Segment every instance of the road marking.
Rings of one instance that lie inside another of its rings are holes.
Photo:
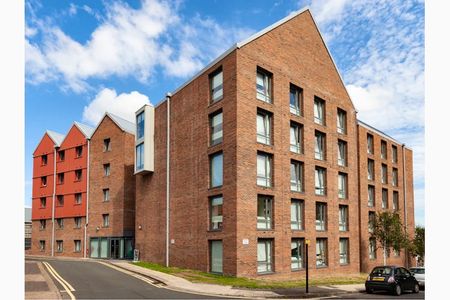
[[[150,279],[146,277],[123,269],[110,264],[105,262],[97,261],[97,263],[99,263],[109,267],[126,274],[141,280],[157,288],[162,288]]]
[[[60,283],[68,294],[70,296],[71,300],[75,300],[76,299],[74,295],[73,296],[72,291],[75,291],[72,286],[65,281],[53,268],[50,264],[44,261],[43,260],[43,264],[47,267],[47,269],[52,276]],[[67,286],[68,284],[70,287],[70,288]]]

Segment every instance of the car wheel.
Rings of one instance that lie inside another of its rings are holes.
[[[414,293],[419,293],[420,288],[418,283],[415,283],[414,286],[414,291],[413,289]]]
[[[394,294],[398,296],[400,296],[402,292],[401,286],[397,284],[394,289]]]

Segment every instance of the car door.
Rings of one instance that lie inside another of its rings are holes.
[[[408,289],[407,284],[405,281],[405,275],[401,268],[396,268],[395,271],[395,279],[397,283],[401,286],[402,290]]]
[[[407,269],[403,268],[402,268],[405,275],[405,281],[407,285],[406,289],[411,290],[413,290],[415,282],[414,277]]]

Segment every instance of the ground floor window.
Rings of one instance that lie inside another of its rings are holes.
[[[210,241],[211,268],[211,272],[216,273],[223,273],[223,247],[222,242],[221,240],[217,240],[215,241]]]
[[[316,266],[319,267],[323,267],[327,266],[327,239],[325,238],[320,238],[316,239]]]
[[[257,259],[258,265],[257,269],[258,273],[272,272],[273,270],[273,259],[272,254],[273,240],[271,239],[258,239],[257,254]]]
[[[58,240],[56,241],[57,247],[57,252],[63,252],[63,242],[62,240]]]
[[[90,258],[101,258],[124,259],[129,259],[133,258],[134,242],[133,237],[92,237],[90,240]]]
[[[45,240],[40,240],[39,243],[40,251],[45,251]]]
[[[296,270],[304,268],[304,259],[303,261],[304,253],[304,239],[302,238],[296,238],[291,240],[291,268],[292,270]]]
[[[370,238],[369,241],[369,258],[372,259],[376,259],[376,240],[374,238]]]
[[[348,252],[349,246],[349,242],[348,238],[341,238],[339,241],[340,260],[340,264],[342,265],[350,263],[349,262],[349,256]]]
[[[81,240],[74,240],[74,252],[80,252],[81,250]]]

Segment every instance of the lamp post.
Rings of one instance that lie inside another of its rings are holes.
[[[309,271],[308,254],[308,247],[310,243],[310,240],[308,239],[305,240],[306,251],[305,255],[306,273],[306,293],[309,293]]]

